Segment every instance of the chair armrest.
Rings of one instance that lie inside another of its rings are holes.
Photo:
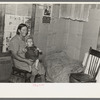
[[[79,67],[80,68],[74,68],[72,71],[72,73],[84,73],[84,69]]]

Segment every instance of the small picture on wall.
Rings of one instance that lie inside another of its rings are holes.
[[[46,16],[51,17],[52,11],[52,5],[46,4],[44,6],[43,16]]]
[[[43,10],[43,18],[42,22],[45,23],[50,23],[51,18],[52,14],[52,5],[48,4],[43,5],[44,9]]]
[[[50,23],[51,17],[49,17],[43,16],[43,21],[42,19],[43,23]]]

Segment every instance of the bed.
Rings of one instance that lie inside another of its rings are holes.
[[[69,81],[69,74],[72,72],[74,72],[78,70],[76,69],[81,70],[83,69],[82,64],[83,63],[76,60],[74,60],[67,56],[69,55],[65,54],[67,53],[63,51],[64,52],[55,53],[48,55],[44,58],[44,65],[46,69],[46,78],[48,81],[56,83],[56,82],[59,83],[68,83]]]

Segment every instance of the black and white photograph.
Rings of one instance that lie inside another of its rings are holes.
[[[51,16],[52,5],[48,4],[45,4],[44,7],[44,15],[47,16]]]
[[[1,3],[0,6],[0,83],[100,83],[100,4],[95,4],[87,3],[89,4],[81,3],[70,3],[66,4],[54,3],[55,4],[46,3],[40,4],[42,3],[31,3],[27,4],[21,3]]]

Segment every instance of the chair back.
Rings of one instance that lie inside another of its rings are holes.
[[[100,52],[96,50],[95,50],[90,47],[88,57],[87,55],[87,60],[85,61],[85,65],[86,67],[84,71],[85,74],[89,74],[91,76],[95,79],[98,73],[100,66]]]

